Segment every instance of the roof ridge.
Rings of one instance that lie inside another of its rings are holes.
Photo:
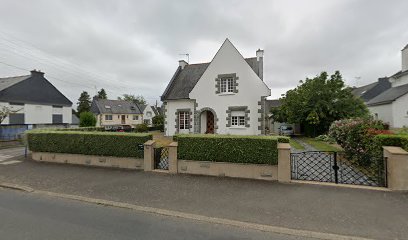
[[[32,75],[22,75],[18,76],[14,76],[6,77],[1,77],[0,80],[5,79],[16,78],[25,77],[29,77]]]

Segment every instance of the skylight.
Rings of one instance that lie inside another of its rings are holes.
[[[110,109],[111,107],[107,105],[105,105],[106,110],[107,109]]]

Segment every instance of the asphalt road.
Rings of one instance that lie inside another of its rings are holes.
[[[32,240],[61,239],[96,239],[100,240],[109,239],[155,239],[192,239],[196,240],[203,239],[276,239],[286,240],[299,239],[306,239],[297,237],[251,230],[228,226],[211,224],[182,219],[151,214],[124,209],[94,205],[85,203],[44,196],[37,194],[14,191],[0,188],[0,239],[17,240],[28,239]]]

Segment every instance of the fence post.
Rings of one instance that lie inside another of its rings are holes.
[[[178,144],[177,142],[173,142],[168,146],[169,152],[169,173],[178,173],[178,163],[177,154]]]
[[[399,147],[383,146],[383,152],[387,167],[386,171],[388,184],[386,185],[392,190],[408,190],[408,152],[403,149]]]
[[[154,168],[154,153],[155,141],[153,140],[148,140],[148,141],[144,143],[144,171],[152,171]]]
[[[291,180],[291,169],[290,154],[290,150],[291,148],[289,143],[278,143],[278,181],[281,182],[290,182]]]

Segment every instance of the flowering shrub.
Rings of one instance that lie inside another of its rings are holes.
[[[349,159],[354,159],[361,166],[369,166],[374,155],[378,155],[380,153],[377,151],[378,147],[375,143],[374,138],[376,135],[383,134],[391,134],[390,130],[386,130],[385,131],[386,127],[382,121],[369,119],[357,118],[352,119],[346,119],[333,122],[329,130],[329,136],[335,139],[338,144],[344,149],[345,156]]]

